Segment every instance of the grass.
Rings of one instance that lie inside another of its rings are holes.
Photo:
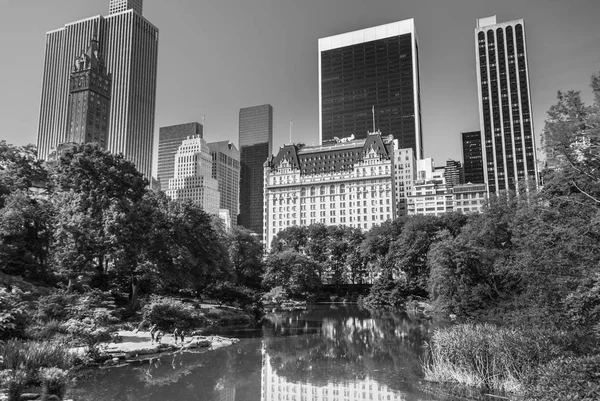
[[[48,341],[42,341],[38,342],[34,341],[23,341],[12,339],[0,344],[0,370],[6,369],[27,371],[28,373],[36,372],[41,368],[57,368],[67,370],[73,366],[74,362],[74,357],[65,344]]]
[[[428,346],[428,351],[424,365],[425,379],[429,381],[448,383],[458,383],[466,386],[489,389],[502,392],[517,393],[522,391],[524,382],[530,372],[537,367],[544,356],[544,342],[531,337],[516,329],[502,328],[489,324],[462,324],[435,331]]]

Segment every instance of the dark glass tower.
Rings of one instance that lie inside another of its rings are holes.
[[[368,133],[378,129],[385,135],[392,134],[399,142],[400,148],[413,148],[416,158],[422,158],[423,152],[421,127],[418,44],[413,19],[407,20],[325,38],[319,39],[319,96],[320,118],[320,143],[339,138],[347,137],[353,134],[356,139],[366,138]]]
[[[240,170],[240,213],[238,217],[238,224],[262,236],[264,220],[263,216],[264,180],[264,164],[272,152],[273,128],[273,107],[269,104],[245,108],[240,110],[239,119]]]
[[[509,189],[515,189],[520,181],[538,185],[537,163],[533,123],[525,32],[523,19],[504,23],[497,23],[494,17],[479,19],[475,31],[477,72],[480,114],[480,124],[484,146],[483,153],[483,162],[489,193],[495,193]]]
[[[175,156],[184,139],[196,136],[203,138],[203,126],[196,122],[170,126],[164,127],[160,127],[159,132],[158,159],[157,177],[162,190],[166,191],[168,187],[169,179],[174,178],[175,164]]]
[[[465,132],[461,134],[462,142],[463,165],[464,171],[464,177],[465,183],[485,183],[483,161],[481,131],[474,131],[472,132]]]

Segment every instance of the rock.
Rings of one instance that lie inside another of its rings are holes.
[[[41,394],[31,393],[22,393],[20,397],[20,401],[24,401],[37,400],[41,398]]]

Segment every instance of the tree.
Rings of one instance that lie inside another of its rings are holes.
[[[322,269],[319,263],[305,256],[293,251],[283,251],[285,252],[271,254],[267,257],[266,264],[266,269],[263,280],[263,285],[268,288],[281,287],[287,291],[290,296],[295,297],[306,297],[313,293],[320,287],[321,283],[319,273]]]
[[[263,252],[263,247],[261,242],[257,236],[249,230],[239,226],[234,226],[231,231],[228,242],[228,252],[233,268],[236,283],[254,288],[259,288],[261,284],[264,267],[262,260]]]
[[[0,140],[0,208],[4,207],[4,199],[11,193],[18,190],[29,190],[33,185],[45,186],[48,177],[48,173],[44,166],[42,161],[37,159],[37,148],[32,144],[20,147],[14,146],[7,143],[3,140]]]
[[[30,278],[44,278],[48,272],[48,262],[49,246],[52,234],[51,220],[53,212],[50,204],[46,200],[31,198],[24,190],[18,190],[5,197],[5,207],[0,209],[0,269],[7,274],[20,275]]]
[[[308,240],[308,231],[307,227],[301,226],[290,226],[279,232],[277,234],[273,239],[271,245],[271,252],[281,252],[285,250],[292,250],[299,253],[304,251]]]

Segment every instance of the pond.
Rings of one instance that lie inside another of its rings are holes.
[[[141,361],[125,366],[94,370],[71,386],[67,397],[79,401],[161,400],[244,401],[284,401],[439,400],[445,399],[425,392],[421,371],[422,346],[434,329],[430,321],[401,313],[386,311],[375,311],[353,306],[317,306],[305,311],[272,313],[267,315],[260,327],[225,327],[212,329],[205,333],[241,338],[240,342],[232,346],[212,351],[184,352],[161,355],[149,361]]]

